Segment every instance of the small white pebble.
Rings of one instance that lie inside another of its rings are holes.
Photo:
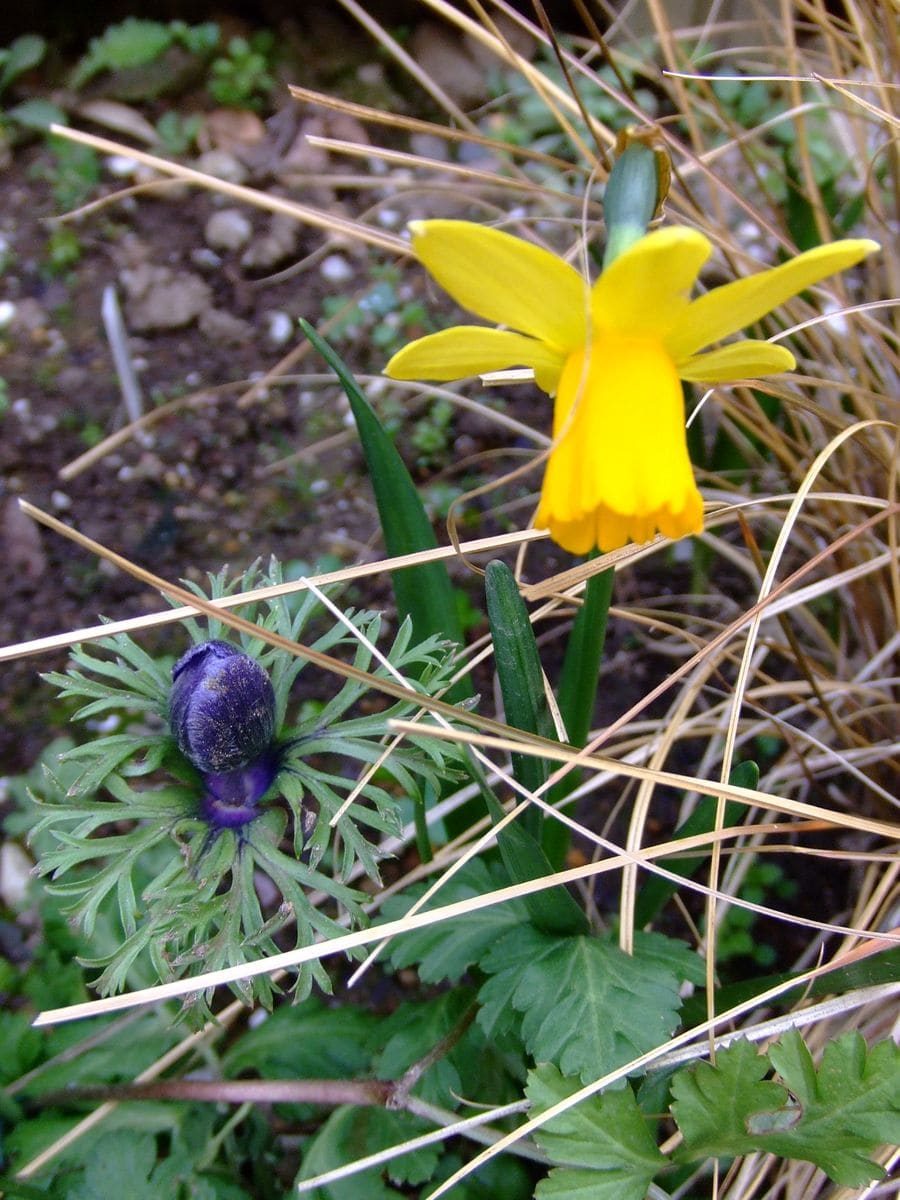
[[[51,503],[54,509],[58,511],[65,511],[71,507],[71,500],[67,494],[59,490],[54,490],[51,494]]]
[[[267,314],[268,328],[267,332],[269,340],[276,346],[280,346],[286,343],[292,336],[294,332],[294,320],[284,311],[279,310]]]
[[[320,264],[320,275],[330,283],[338,283],[345,282],[353,277],[354,269],[344,256],[337,254],[330,254]]]
[[[359,81],[370,86],[378,86],[384,82],[384,70],[380,63],[370,62],[362,65],[358,68],[356,73]]]
[[[215,250],[238,250],[246,245],[253,233],[253,227],[249,218],[241,210],[230,208],[221,210],[212,214],[206,224],[204,234],[207,243]]]
[[[193,264],[202,269],[215,269],[221,266],[222,261],[221,257],[208,247],[198,247],[192,251],[190,256]]]
[[[130,178],[136,173],[138,166],[137,161],[129,157],[122,155],[113,155],[108,157],[104,160],[104,164],[108,172],[116,178]]]
[[[754,242],[760,237],[761,231],[759,225],[752,221],[746,220],[739,224],[736,232],[739,240],[744,243]]]
[[[29,398],[25,397],[20,397],[13,401],[10,407],[11,412],[21,420],[27,420],[31,415],[31,402]]]
[[[394,229],[402,222],[402,215],[397,209],[386,208],[381,210],[377,213],[376,220],[381,226],[388,229]]]
[[[16,314],[16,306],[12,301],[4,300],[0,302],[0,330],[7,328],[12,322]]]
[[[25,902],[31,878],[33,861],[17,843],[8,840],[0,848],[0,898],[11,910],[19,907]]]
[[[111,713],[102,718],[87,721],[86,726],[93,731],[98,733],[104,735],[114,732],[121,724],[121,715],[116,713]]]
[[[315,496],[321,496],[328,492],[330,488],[330,484],[328,480],[319,478],[311,482],[309,490],[311,494]]]

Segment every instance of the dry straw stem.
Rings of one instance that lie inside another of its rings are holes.
[[[445,561],[458,557],[456,548],[445,546],[412,554],[341,568],[302,580],[267,586],[207,601],[203,610],[220,616],[220,611],[294,594],[306,590],[310,582],[320,587],[373,577],[428,562]],[[192,597],[189,603],[160,612],[99,624],[0,647],[0,662],[62,649],[87,641],[93,641],[121,633],[131,633],[181,621],[198,613],[197,597]],[[523,532],[471,540],[460,547],[468,555],[495,554],[512,546],[546,538],[544,531],[527,530]],[[75,532],[24,500],[20,505],[25,514],[67,536]],[[170,586],[161,581],[160,591],[168,595],[174,594]]]
[[[108,155],[126,155],[136,161],[182,181],[227,195],[232,199],[270,211],[290,216],[301,222],[334,234],[340,234],[401,255],[409,254],[409,248],[402,239],[383,231],[316,208],[240,185],[234,184],[197,170],[121,144],[114,141],[65,126],[51,125],[50,132]]]
[[[386,923],[374,929],[365,929],[255,961],[98,1000],[42,1011],[33,1021],[38,1028],[174,999],[260,975],[291,969],[301,964],[343,953],[395,936],[469,914],[491,906],[621,869],[633,856],[620,853],[604,860],[482,894],[428,912]],[[753,832],[759,827],[741,826],[722,831],[719,835],[705,834],[684,838],[642,851],[640,857],[648,862],[667,856],[679,856],[710,844],[717,837],[727,840]],[[828,928],[867,940],[879,948],[900,942],[900,931],[869,931],[829,924]],[[836,969],[835,962],[780,985],[774,995]],[[878,836],[896,838],[897,828],[881,822],[861,821],[861,828]],[[726,797],[753,802],[760,794],[747,789],[727,788]],[[485,739],[479,745],[505,749],[517,744],[508,740]],[[813,806],[781,804],[783,810],[810,812],[819,816]],[[397,723],[398,730],[422,735],[422,725]],[[662,781],[683,785],[693,781],[670,775]],[[452,731],[454,741],[472,741],[459,731]],[[766,992],[754,1001],[753,1006],[764,1004],[771,996]],[[716,1020],[727,1021],[731,1016],[723,1012]],[[831,824],[842,824],[831,813]],[[450,736],[442,731],[433,730],[434,735]]]

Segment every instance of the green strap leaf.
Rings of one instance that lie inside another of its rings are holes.
[[[552,935],[582,934],[589,932],[589,924],[583,911],[565,887],[560,885],[523,898],[531,923],[536,929]],[[551,876],[555,871],[538,840],[517,821],[513,821],[497,833],[497,844],[503,863],[512,883]],[[492,791],[477,762],[470,757],[469,769],[478,784],[492,823],[496,826],[505,816],[504,809]]]
[[[330,345],[321,338],[309,323],[301,319],[300,324],[305,334],[338,377],[352,410],[371,479],[386,547],[392,557],[435,548],[437,544],[431,525],[407,468],[349,370]],[[437,635],[462,645],[463,637],[449,575],[443,563],[430,562],[393,573],[392,580],[398,612],[411,617],[416,639]],[[456,688],[453,698],[458,700],[471,693],[470,687]]]
[[[488,613],[494,645],[495,660],[508,723],[516,728],[556,740],[555,729],[545,695],[542,670],[532,627],[514,576],[506,564],[496,560],[489,563],[486,570],[486,592]],[[542,813],[532,804],[523,816],[498,833],[498,847],[513,883],[553,874],[554,868],[541,845]],[[526,898],[533,923],[540,929],[557,933],[585,932],[587,925],[583,912],[566,890],[560,887]],[[548,778],[548,764],[539,758],[513,753],[512,758],[513,773],[518,782],[532,792],[540,787]],[[502,807],[482,777],[482,791],[493,823],[497,825],[504,815]]]
[[[591,576],[586,584],[582,605],[577,614],[566,648],[558,692],[558,704],[570,745],[580,748],[586,744],[593,718],[600,670],[604,650],[609,608],[613,592],[614,571],[610,569]],[[546,823],[543,836],[544,847],[551,861],[559,868],[564,863],[570,840],[570,830],[558,820]],[[549,801],[557,805],[578,786],[582,773],[578,770],[572,770],[550,790]]]
[[[518,729],[556,740],[556,732],[546,699],[543,674],[532,626],[513,573],[505,563],[495,559],[488,564],[485,577],[487,608],[494,648],[494,656],[507,722]],[[533,756],[512,753],[512,765],[516,779],[530,791],[536,791],[548,778],[548,762]],[[540,835],[542,815],[537,806],[531,806],[522,824],[536,836]]]

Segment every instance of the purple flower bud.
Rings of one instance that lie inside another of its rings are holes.
[[[178,660],[173,669],[173,685],[170,700],[170,726],[178,746],[187,759],[203,774],[223,778],[257,761],[271,749],[275,730],[275,699],[273,687],[266,673],[256,661],[226,642],[213,640],[194,646]],[[224,784],[226,792],[239,785]]]
[[[250,822],[258,813],[257,804],[271,786],[278,772],[279,756],[276,749],[267,751],[251,764],[225,773],[209,773],[204,775],[206,790],[201,803],[201,815],[209,824],[218,828],[236,828]]]

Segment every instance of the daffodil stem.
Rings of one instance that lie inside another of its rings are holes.
[[[604,650],[609,608],[613,593],[614,571],[610,569],[591,575],[586,584],[582,604],[577,615],[567,644],[558,693],[558,703],[570,744],[580,748],[586,744],[594,713],[600,669]],[[564,862],[569,841],[569,830],[560,822],[555,821],[545,826],[543,842],[545,851],[553,864],[558,867]],[[551,790],[549,799],[552,804],[563,800],[577,785],[581,774],[573,770]]]

